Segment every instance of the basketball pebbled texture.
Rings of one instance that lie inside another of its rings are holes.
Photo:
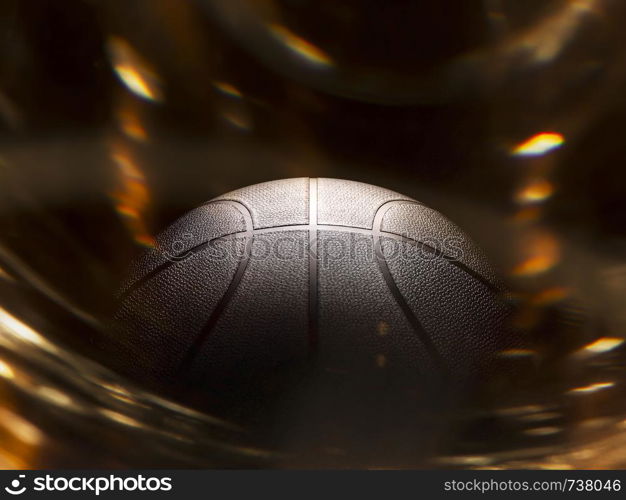
[[[254,379],[257,388],[285,367],[312,363],[320,373],[328,373],[334,381],[352,378],[363,386],[401,386],[410,390],[425,380],[445,379],[463,383],[488,370],[495,353],[517,342],[507,323],[512,308],[504,298],[503,286],[480,250],[460,229],[441,214],[406,196],[378,187],[346,180],[297,178],[264,183],[240,189],[214,199],[184,215],[158,237],[156,247],[137,259],[120,291],[119,306],[114,319],[114,334],[131,362],[130,371],[146,379],[170,382],[182,379],[216,393],[239,392],[241,385]]]

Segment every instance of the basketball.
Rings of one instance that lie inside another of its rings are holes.
[[[458,227],[436,211],[396,192],[362,183],[335,179],[295,178],[264,183],[233,191],[190,211],[159,235],[156,246],[137,260],[120,292],[119,308],[115,316],[116,335],[135,372],[148,379],[170,383],[183,380],[212,394],[249,394],[250,383],[262,393],[288,367],[311,365],[334,380],[327,385],[348,388],[342,394],[358,399],[362,395],[399,393],[391,388],[402,387],[403,398],[426,380],[432,385],[436,381],[467,382],[487,368],[496,352],[512,342],[506,323],[511,308],[503,297],[503,285],[479,249]]]

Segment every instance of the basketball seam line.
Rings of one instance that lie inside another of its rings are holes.
[[[176,256],[168,258],[166,262],[160,264],[154,269],[127,287],[118,297],[118,301],[121,301],[156,275],[173,264],[185,259],[185,255],[198,253],[213,242],[240,236],[246,237],[247,231],[243,230],[218,236],[202,242]],[[488,288],[493,292],[498,293],[504,291],[501,287],[486,278],[463,263],[439,251],[431,246],[421,241],[403,236],[396,233],[380,230],[381,236],[417,246],[433,254],[438,254],[445,260],[468,274]],[[373,230],[359,227],[322,224],[318,224],[316,229],[341,232],[349,232],[372,236]],[[310,229],[309,225],[297,224],[293,225],[286,225],[252,230],[253,235],[277,233],[278,232],[299,230],[306,231]],[[216,202],[223,202],[232,200],[218,200]]]
[[[318,237],[317,218],[318,204],[317,179],[313,178],[309,178],[309,318],[308,327],[309,351],[312,353],[317,346],[318,340],[318,251],[317,241]]]
[[[442,254],[443,259],[454,265],[480,282],[493,292],[497,293],[504,292],[503,288],[461,262],[450,257],[448,255]],[[406,237],[396,233],[381,230],[380,231],[384,236],[411,244],[417,245],[430,252],[436,254],[438,250],[423,242],[416,239]],[[254,229],[252,233],[257,234],[279,232],[283,230],[296,230],[298,229],[307,230],[309,226],[302,224],[285,224],[285,225]],[[336,228],[343,228],[345,232],[351,232],[370,235],[373,233],[373,229],[335,224],[317,224],[318,229],[333,230]],[[394,204],[409,204],[421,206],[425,208],[430,208],[420,202],[415,200],[403,198],[383,202],[377,209],[375,213],[378,213],[384,206]],[[242,202],[225,198],[224,199],[210,200],[201,206],[227,201],[242,204],[251,214],[251,210]],[[243,232],[230,233],[207,241],[199,245],[223,238],[242,233]]]
[[[445,364],[432,339],[426,332],[419,319],[406,300],[396,283],[392,275],[382,249],[381,236],[381,228],[384,216],[389,209],[395,202],[391,201],[381,205],[377,211],[374,218],[372,233],[374,245],[374,251],[379,269],[389,289],[403,313],[429,354],[431,355],[441,372],[445,374],[447,370]]]
[[[228,200],[227,202],[236,208],[243,216],[246,227],[246,237],[244,254],[240,260],[234,275],[226,291],[214,308],[205,324],[188,349],[179,365],[179,373],[190,369],[195,358],[229,303],[243,277],[251,256],[254,234],[252,216],[250,210],[244,205],[235,201]]]

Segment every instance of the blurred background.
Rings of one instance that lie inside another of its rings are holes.
[[[0,468],[107,467],[457,467],[620,468],[626,466],[626,80],[626,4],[619,0],[316,0],[4,0],[0,4]],[[467,410],[446,416],[447,430],[433,448],[401,464],[381,450],[376,460],[366,461],[338,445],[295,451],[260,445],[256,436],[181,394],[158,394],[114,373],[105,354],[106,322],[115,306],[114,294],[132,258],[153,243],[153,236],[186,211],[221,193],[258,182],[296,176],[327,176],[361,181],[400,191],[438,210],[462,227],[481,245],[507,281],[518,306],[514,324],[528,333],[532,347],[498,353],[523,372],[515,381],[493,378],[474,396]]]

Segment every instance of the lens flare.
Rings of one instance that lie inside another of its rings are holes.
[[[595,393],[611,388],[615,386],[615,382],[600,382],[594,383],[586,386],[575,388],[570,390],[569,393],[574,394],[590,394]]]
[[[12,379],[15,377],[15,373],[11,366],[3,361],[1,359],[0,362],[0,377],[6,379]]]
[[[586,346],[581,349],[581,351],[594,354],[598,354],[608,352],[613,350],[624,344],[625,340],[623,338],[619,338],[603,337]]]
[[[332,60],[326,53],[309,42],[301,38],[283,26],[276,24],[271,24],[270,30],[274,37],[279,41],[293,53],[310,63],[316,66],[325,68],[333,65]]]
[[[509,358],[531,358],[537,356],[538,353],[536,351],[529,349],[510,349],[501,352],[497,355],[500,357]]]
[[[512,151],[512,155],[520,157],[535,157],[544,155],[554,151],[559,148],[565,143],[565,139],[563,135],[559,133],[547,132],[543,132],[532,137],[517,146]]]
[[[14,281],[11,275],[6,272],[1,266],[0,269],[0,279],[8,281]]]
[[[566,298],[571,294],[571,290],[566,287],[560,287],[556,286],[556,287],[549,288],[541,291],[534,296],[531,301],[533,305],[540,306],[545,306],[554,304],[560,302]]]
[[[214,88],[224,95],[235,98],[240,99],[243,97],[242,93],[234,86],[230,83],[219,81],[215,81],[213,84]]]
[[[540,203],[549,199],[554,193],[554,188],[552,184],[545,179],[540,178],[538,179],[533,179],[524,186],[516,195],[516,201],[520,204],[533,204]]]
[[[518,210],[511,219],[516,223],[523,224],[536,222],[541,219],[542,215],[542,208],[537,205],[530,205],[526,206],[520,207],[519,212]]]
[[[63,392],[53,387],[47,386],[41,386],[37,388],[36,393],[38,396],[47,402],[68,409],[75,409],[76,405],[70,396]]]
[[[41,431],[36,426],[29,422],[21,416],[6,408],[0,408],[0,424],[5,430],[24,443],[31,446],[37,446],[43,441],[44,437]]]
[[[7,333],[22,340],[36,345],[43,346],[44,344],[48,344],[42,336],[24,323],[9,313],[4,309],[0,307],[0,332]]]
[[[541,232],[536,234],[531,235],[528,241],[520,247],[525,257],[512,271],[512,276],[525,277],[534,276],[542,274],[552,269],[560,261],[561,247],[559,242],[551,233]]]
[[[563,429],[559,427],[539,427],[537,428],[529,429],[523,432],[527,435],[539,437],[553,435],[558,433],[563,432]]]
[[[125,426],[140,428],[143,427],[143,424],[135,419],[123,414],[107,409],[101,409],[99,412],[102,416],[109,420],[114,421]]]
[[[137,114],[129,110],[120,110],[117,117],[120,129],[126,136],[138,142],[146,142],[148,139],[148,135]]]
[[[533,61],[539,64],[544,64],[555,60],[574,39],[586,19],[598,9],[599,0],[566,0],[563,8],[558,10],[552,15],[546,17],[544,22],[540,23],[519,38],[515,40],[517,47],[531,57]]]
[[[522,406],[519,406],[503,408],[496,410],[496,414],[507,417],[519,417],[525,415],[533,414],[541,412],[545,410],[545,408],[541,406],[537,405],[526,405]]]
[[[114,145],[111,156],[118,169],[119,188],[111,196],[115,204],[116,211],[123,217],[126,225],[138,244],[149,247],[154,247],[154,239],[148,230],[145,218],[145,213],[149,205],[150,197],[144,174],[139,166],[127,151],[119,145]]]
[[[118,37],[113,36],[107,41],[107,46],[113,69],[120,80],[130,92],[145,100],[157,102],[161,102],[163,99],[160,80],[152,68],[136,51],[128,42]]]
[[[248,114],[242,109],[230,109],[223,112],[222,115],[225,121],[236,128],[242,131],[247,131],[251,130],[252,126],[251,120]]]

